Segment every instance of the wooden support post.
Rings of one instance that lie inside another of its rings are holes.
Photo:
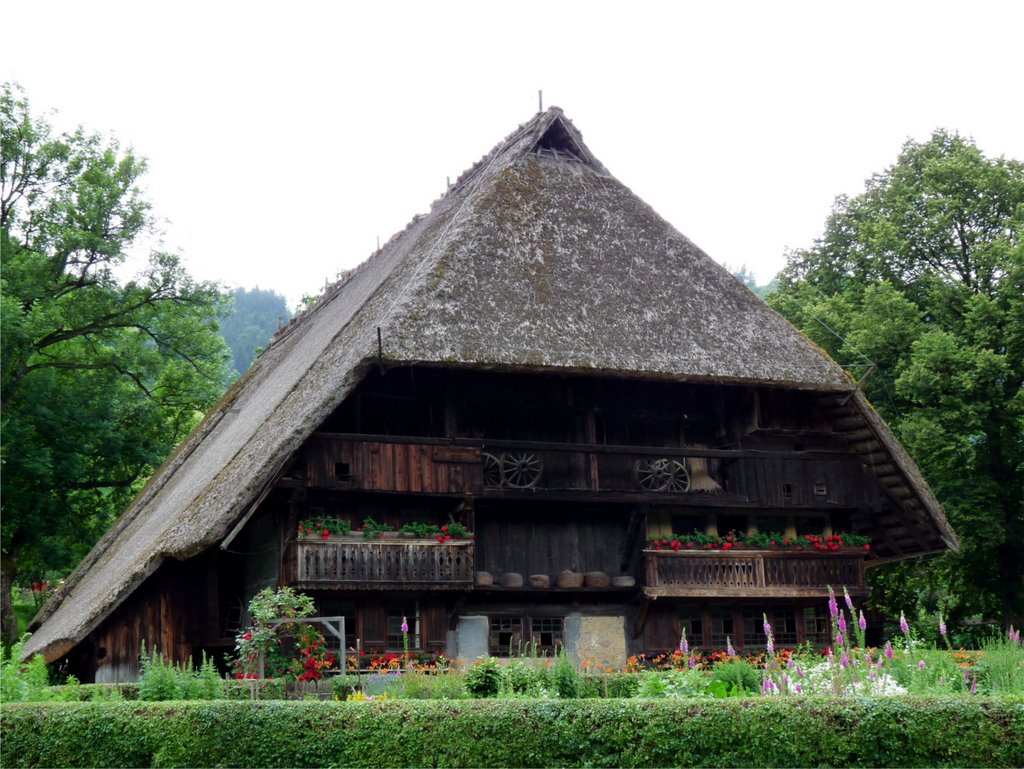
[[[638,610],[633,629],[633,639],[638,638],[642,633],[648,611],[651,604],[656,599],[645,595]]]

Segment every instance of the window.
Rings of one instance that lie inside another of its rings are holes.
[[[733,617],[731,610],[715,609],[711,611],[711,645],[717,647],[725,648],[727,641],[727,637],[736,638],[735,633]]]
[[[489,618],[489,646],[491,656],[508,656],[525,652],[527,644],[531,644],[534,651],[552,653],[564,646],[564,621],[562,617],[536,617],[517,615],[494,615]]]
[[[758,532],[766,534],[771,533],[784,533],[787,528],[787,522],[785,516],[757,516],[756,521]]]
[[[700,607],[692,606],[684,606],[680,612],[680,622],[681,630],[685,631],[689,643],[691,648],[705,646],[704,631],[703,613]]]
[[[791,647],[798,645],[797,620],[796,610],[788,609],[774,611],[768,615],[772,620],[773,633],[776,647],[784,646]]]
[[[554,652],[563,645],[563,618],[547,617],[549,618],[532,618],[531,623],[531,633],[533,645],[539,650]]]
[[[509,656],[514,653],[518,653],[522,647],[524,618],[509,616],[492,616],[489,620],[490,629],[489,634],[489,644],[491,656]]]
[[[805,632],[805,639],[808,643],[823,645],[830,643],[831,629],[830,619],[825,608],[819,606],[806,608],[802,610]]]
[[[404,606],[392,606],[388,608],[385,645],[388,652],[404,651],[405,638],[401,628],[403,621],[407,622],[408,632],[408,643],[410,649],[421,649],[418,604],[412,604]]]
[[[747,533],[749,524],[748,516],[744,515],[727,515],[719,514],[717,518],[717,531],[720,536],[724,536],[731,531],[738,533]]]
[[[688,534],[692,532],[704,533],[706,529],[706,518],[702,515],[674,515],[672,518],[672,531],[681,534]]]
[[[751,647],[766,646],[767,638],[764,632],[764,616],[763,612],[750,609],[743,610],[743,636],[742,643],[744,647]]]

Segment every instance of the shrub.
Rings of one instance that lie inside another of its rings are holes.
[[[559,653],[554,665],[552,676],[555,690],[560,698],[567,699],[580,698],[580,677],[575,665],[562,648]]]
[[[0,711],[3,766],[592,766],[894,766],[1024,766],[1024,700],[1017,698],[856,698],[837,700],[828,697],[725,700],[548,700],[303,702],[49,703],[5,705]]]
[[[732,660],[715,665],[712,671],[712,682],[722,682],[730,691],[734,685],[740,693],[753,694],[760,692],[762,681],[762,675],[760,671],[748,662],[741,660]]]
[[[465,672],[465,688],[475,698],[497,697],[503,676],[500,661],[492,657],[481,657]]]
[[[52,693],[48,686],[49,674],[44,658],[37,654],[25,663],[21,661],[22,648],[30,635],[25,634],[9,649],[9,654],[5,658],[0,652],[0,702],[25,702],[42,701],[51,698]]]

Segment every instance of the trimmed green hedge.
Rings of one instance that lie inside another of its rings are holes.
[[[4,766],[103,767],[186,766],[495,767],[660,766],[789,767],[846,766],[888,767],[947,766],[1024,766],[1024,698],[906,698],[678,700],[550,700],[311,702],[196,701],[159,703],[111,702],[16,704],[0,707],[0,759]]]

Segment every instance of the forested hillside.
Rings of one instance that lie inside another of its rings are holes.
[[[292,317],[284,296],[270,290],[264,290],[257,287],[252,289],[238,288],[232,294],[233,301],[230,312],[221,323],[220,331],[231,350],[233,367],[237,375],[245,373],[259,352],[267,343],[274,333]]]

